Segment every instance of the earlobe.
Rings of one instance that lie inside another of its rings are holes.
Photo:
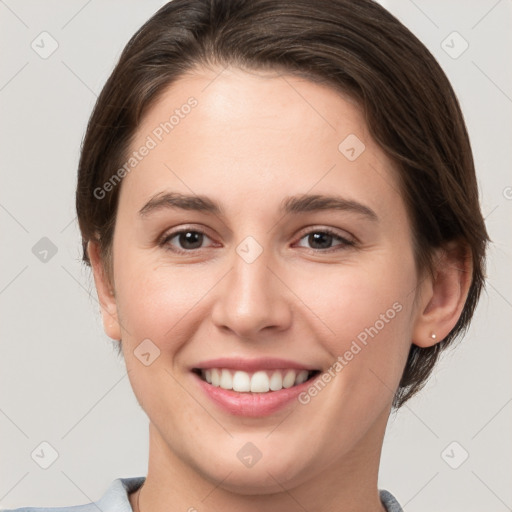
[[[99,245],[97,242],[90,240],[87,245],[87,249],[93,273],[94,280],[99,302],[101,307],[101,313],[105,333],[111,338],[115,340],[120,340],[121,336],[116,299],[109,280],[105,272],[104,266],[100,256]]]
[[[456,325],[463,310],[472,280],[472,263],[470,250],[459,243],[452,242],[439,250],[434,268],[433,276],[429,276],[422,287],[417,319],[414,327],[412,340],[415,345],[424,348],[432,346],[444,339]]]

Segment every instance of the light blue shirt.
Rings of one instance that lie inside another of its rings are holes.
[[[113,481],[103,496],[98,501],[87,504],[67,507],[52,507],[48,508],[40,507],[25,507],[14,509],[0,509],[4,512],[133,512],[129,500],[128,495],[137,490],[145,481],[145,477],[131,477],[127,478],[119,478]],[[380,499],[388,512],[403,512],[402,508],[392,494],[385,490],[380,490]]]

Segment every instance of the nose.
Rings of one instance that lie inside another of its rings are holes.
[[[247,262],[235,252],[231,270],[221,282],[222,286],[218,289],[215,303],[212,312],[213,323],[220,329],[229,331],[242,338],[254,340],[261,339],[265,332],[269,334],[286,330],[290,326],[292,319],[292,310],[290,302],[292,296],[276,270],[275,262],[269,253],[265,249],[255,261]]]

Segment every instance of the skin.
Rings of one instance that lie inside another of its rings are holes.
[[[443,339],[457,322],[469,287],[469,263],[440,251],[435,277],[418,275],[412,249],[411,228],[392,164],[370,137],[358,105],[332,89],[293,76],[217,68],[199,68],[171,85],[146,114],[131,147],[138,149],[155,128],[193,95],[199,103],[122,181],[113,245],[113,276],[106,276],[96,243],[90,242],[89,249],[106,334],[122,342],[129,378],[138,401],[149,418],[150,453],[147,478],[139,497],[141,511],[217,510],[260,511],[384,511],[378,496],[377,479],[382,443],[393,396],[399,382],[411,343],[426,347]],[[371,326],[397,302],[402,309],[306,406],[295,402],[268,417],[244,418],[223,412],[202,393],[189,368],[199,361],[219,357],[283,357],[326,371],[366,327]],[[335,194],[370,207],[377,216],[375,221],[352,211],[330,210],[283,215],[278,208],[285,197],[304,194]],[[223,215],[166,208],[143,218],[137,213],[152,197],[163,190],[210,197],[222,205]],[[158,238],[182,227],[207,233],[200,249],[187,249],[177,236],[160,247]],[[264,250],[254,262],[248,264],[235,250],[248,235],[254,238]],[[350,133],[365,143],[365,150],[351,162],[337,148]],[[133,352],[146,337],[158,347],[161,355],[146,367]],[[263,456],[252,468],[243,466],[236,454],[248,441],[257,446]],[[356,243],[350,246],[333,237],[326,250],[306,236],[327,228]],[[170,248],[189,250],[185,255],[173,252]],[[134,492],[129,500],[136,511]]]

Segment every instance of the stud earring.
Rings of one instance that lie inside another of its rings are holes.
[[[435,340],[437,339],[437,337],[435,333],[432,333],[431,336],[432,339]]]

